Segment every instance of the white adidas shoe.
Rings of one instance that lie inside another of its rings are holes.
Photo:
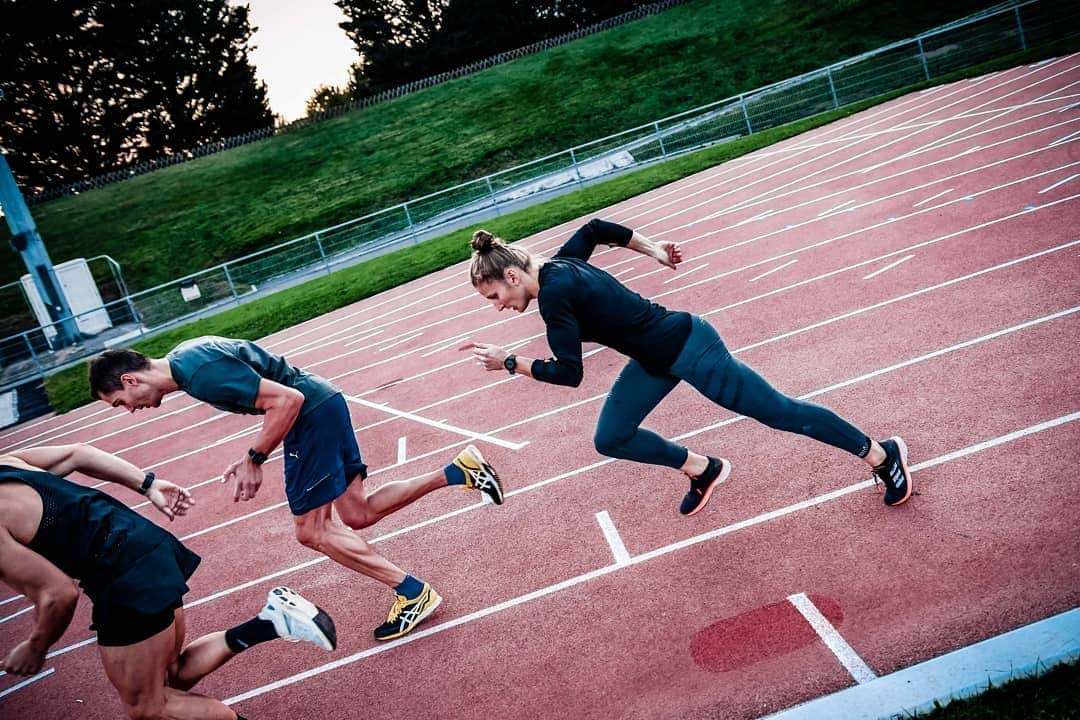
[[[268,592],[266,604],[259,613],[258,617],[272,622],[279,637],[290,642],[308,641],[330,652],[336,648],[336,629],[332,618],[321,609],[288,587],[277,587]]]

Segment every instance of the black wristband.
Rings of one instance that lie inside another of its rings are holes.
[[[256,451],[254,448],[249,448],[248,453],[250,460],[256,465],[261,465],[267,460],[267,455],[264,453]]]
[[[148,491],[152,485],[155,479],[155,474],[152,472],[147,472],[142,483],[141,487],[139,489],[140,494],[146,495]]]
[[[517,364],[516,355],[510,354],[505,357],[503,364],[504,368],[508,371],[510,375],[516,374]]]

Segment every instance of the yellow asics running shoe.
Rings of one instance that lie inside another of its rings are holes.
[[[501,505],[503,501],[503,489],[498,475],[493,467],[485,461],[481,453],[474,445],[470,444],[454,459],[453,464],[464,473],[466,480],[465,487],[476,489],[482,492],[496,505]]]
[[[408,633],[427,617],[434,612],[443,599],[426,581],[417,596],[411,599],[398,595],[396,600],[390,611],[387,621],[374,630],[374,637],[378,640],[393,640]]]

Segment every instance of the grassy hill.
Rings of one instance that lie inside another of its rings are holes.
[[[130,290],[142,289],[272,244],[604,135],[808,71],[948,21],[987,5],[989,0],[953,0],[947,3],[904,0],[699,0],[657,15],[415,94],[213,156],[35,207],[33,212],[54,262],[106,253],[120,262]],[[16,279],[24,266],[4,242],[8,258],[0,267],[0,284]]]

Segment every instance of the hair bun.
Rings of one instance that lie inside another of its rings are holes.
[[[481,229],[474,232],[472,238],[471,246],[473,250],[481,254],[488,253],[496,243],[496,238],[488,231]]]

